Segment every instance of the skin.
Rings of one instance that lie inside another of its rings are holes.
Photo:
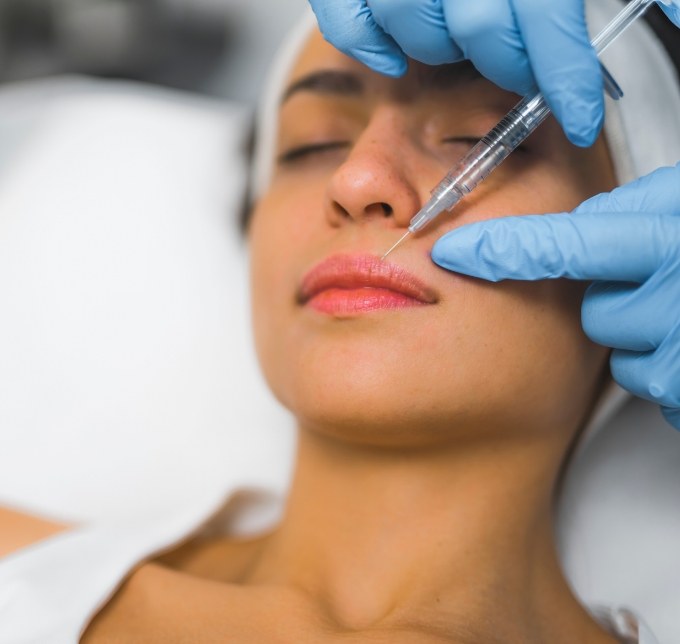
[[[571,147],[555,123],[548,123],[458,210],[400,248],[389,260],[412,271],[438,295],[434,305],[342,318],[321,315],[295,300],[302,278],[311,267],[331,254],[357,252],[381,255],[399,236],[451,164],[516,102],[516,98],[479,79],[432,84],[435,69],[413,64],[405,79],[384,79],[337,52],[314,34],[291,73],[290,84],[326,69],[351,73],[366,87],[360,95],[308,90],[294,93],[281,107],[278,152],[284,156],[303,145],[334,142],[342,145],[276,164],[270,188],[255,207],[250,233],[255,334],[259,358],[273,392],[298,418],[299,444],[295,473],[284,517],[274,532],[258,539],[193,542],[137,569],[82,637],[86,644],[183,641],[453,643],[614,643],[586,613],[567,586],[556,555],[552,525],[555,488],[567,453],[594,404],[605,372],[607,353],[584,337],[579,321],[583,285],[566,281],[488,284],[442,271],[428,259],[433,241],[448,230],[471,221],[514,214],[565,211],[615,183],[606,148],[601,139],[590,151]]]
[[[68,529],[68,525],[24,514],[13,509],[0,507],[0,559],[26,546],[57,534]]]

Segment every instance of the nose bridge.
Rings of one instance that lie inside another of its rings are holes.
[[[349,160],[354,156],[370,155],[373,160],[384,164],[385,168],[392,167],[400,169],[405,166],[405,161],[408,157],[404,153],[414,146],[412,131],[403,115],[394,107],[387,105],[377,107],[368,124],[354,145]]]
[[[376,107],[369,122],[354,143],[346,161],[335,171],[328,188],[327,208],[335,223],[340,219],[350,219],[356,221],[389,216],[399,225],[406,225],[420,206],[420,199],[414,174],[411,170],[414,155],[417,151],[413,131],[402,111],[390,105]]]

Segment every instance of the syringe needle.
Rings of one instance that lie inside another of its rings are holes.
[[[411,230],[407,230],[407,231],[389,250],[385,253],[381,259],[381,261],[384,261],[387,257],[390,254],[411,234]]]

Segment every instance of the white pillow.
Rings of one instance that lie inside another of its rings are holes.
[[[227,483],[233,477],[247,480],[254,459],[266,458],[266,480],[253,480],[253,485],[282,487],[289,476],[293,426],[261,381],[251,346],[244,246],[237,225],[245,178],[242,148],[247,127],[246,112],[238,106],[140,85],[70,78],[29,83],[0,91],[0,347],[0,503],[69,521],[92,520],[183,498]]]

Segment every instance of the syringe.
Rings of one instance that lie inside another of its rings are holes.
[[[407,231],[392,248],[385,253],[383,260],[411,234],[421,230],[442,213],[452,210],[464,197],[468,195],[494,170],[528,137],[532,134],[551,112],[541,92],[522,100],[485,136],[476,144],[464,158],[457,163],[433,191],[430,199],[425,205],[411,220]],[[598,56],[655,2],[653,0],[632,0],[595,38],[591,43]]]

